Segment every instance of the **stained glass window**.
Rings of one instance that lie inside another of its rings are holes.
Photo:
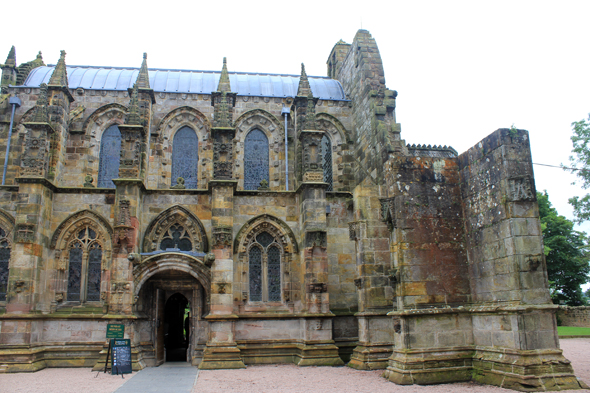
[[[83,254],[82,245],[80,242],[75,242],[72,246],[69,253],[69,267],[68,284],[67,301],[80,301],[80,293],[82,273],[82,258]]]
[[[255,246],[250,249],[249,256],[249,276],[250,298],[251,301],[262,301],[262,253],[260,248]]]
[[[6,239],[6,234],[4,230],[0,227],[0,301],[5,301],[7,292],[9,271],[9,265],[11,250],[10,245]]]
[[[173,224],[163,237],[163,239],[160,244],[160,249],[164,251],[168,249],[179,249],[182,251],[192,251],[192,244],[191,240],[186,231],[184,227],[179,224]]]
[[[280,262],[280,249],[276,246],[271,246],[268,250],[268,260],[267,264],[268,272],[268,301],[281,301]]]
[[[182,127],[175,135],[173,141],[172,164],[172,175],[171,177],[172,185],[176,185],[178,177],[182,177],[185,182],[184,184],[187,189],[197,189],[198,159],[198,138],[194,130],[188,127]]]
[[[268,139],[264,133],[261,130],[255,129],[248,133],[245,140],[244,155],[244,190],[257,190],[260,186],[261,181],[263,180],[269,181],[269,146]]]
[[[88,255],[88,272],[87,295],[87,301],[100,301],[101,268],[102,263],[102,250],[101,246],[97,243],[93,243],[90,247]]]
[[[115,188],[115,184],[111,180],[119,177],[120,152],[121,148],[121,133],[116,125],[112,125],[103,133],[100,150],[99,163],[99,169],[97,186],[103,188]]]
[[[330,139],[325,135],[324,135],[321,142],[323,171],[324,173],[324,182],[329,184],[328,185],[327,191],[333,191],[333,185],[332,162],[332,151]]]
[[[249,265],[250,301],[261,301],[265,300],[275,302],[281,302],[281,252],[273,236],[267,232],[262,232],[256,236],[256,243],[250,248],[249,257]],[[262,271],[266,271],[266,276],[263,277]]]
[[[75,240],[70,244],[69,259],[68,278],[67,301],[100,301],[100,294],[102,267],[102,246],[97,240],[97,235],[96,231],[89,227],[85,227],[77,232],[75,236]]]

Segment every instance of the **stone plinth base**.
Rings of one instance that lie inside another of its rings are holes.
[[[432,350],[394,350],[383,376],[392,382],[403,385],[416,384],[432,384],[474,381],[484,384],[488,384],[519,391],[541,391],[579,389],[584,387],[576,378],[569,361],[563,357],[560,350],[499,350],[492,348],[467,347]]]
[[[293,363],[300,366],[342,366],[344,363],[338,354],[338,347],[331,342],[325,343],[304,344],[296,341],[285,341],[275,340],[264,342],[251,340],[253,341],[240,341],[238,345],[243,360],[246,365],[262,364]]]
[[[432,384],[456,382],[464,382],[472,380],[472,364],[473,348],[467,348],[440,349],[435,351],[426,349],[422,350],[398,350],[394,349],[387,368],[383,375],[387,379],[395,383],[403,385],[416,384]]]
[[[233,369],[244,368],[246,367],[240,355],[240,349],[234,344],[230,344],[222,346],[220,345],[213,346],[208,344],[203,353],[203,358],[199,365],[199,369]]]
[[[392,344],[382,345],[358,345],[353,351],[350,361],[347,365],[355,369],[362,370],[371,370],[384,369],[388,366],[388,362],[392,352]]]
[[[338,347],[332,343],[322,344],[316,343],[318,344],[305,344],[300,346],[298,355],[296,355],[295,362],[298,366],[343,366],[344,364],[338,353]]]
[[[65,344],[58,346],[6,346],[0,350],[0,373],[27,372],[33,372],[38,371],[47,367],[92,367],[96,362],[99,356],[101,346],[94,344],[83,344],[69,345]]]
[[[547,391],[585,388],[587,386],[581,386],[575,375],[569,360],[563,357],[561,350],[505,350],[478,347],[473,357],[473,380],[482,383],[520,391]]]

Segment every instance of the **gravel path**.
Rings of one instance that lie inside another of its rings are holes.
[[[465,383],[425,386],[400,386],[389,382],[380,376],[383,371],[359,371],[344,367],[299,367],[292,365],[271,365],[269,366],[252,366],[239,370],[201,370],[192,393],[247,392],[265,393],[270,392],[301,392],[320,391],[324,393],[335,392],[343,393],[350,392],[366,393],[383,392],[401,392],[405,393],[424,392],[513,392],[502,388],[478,385],[474,383]],[[128,374],[123,378],[102,373],[91,372],[89,368],[51,368],[34,373],[0,374],[0,393],[111,393],[137,373]],[[565,356],[572,361],[577,376],[590,385],[590,338],[582,339],[567,339],[559,341]],[[582,392],[582,389],[569,392]]]

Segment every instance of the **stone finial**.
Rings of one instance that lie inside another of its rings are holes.
[[[307,97],[307,108],[305,116],[305,121],[304,130],[315,130],[317,129],[315,109],[315,105],[314,98],[310,89],[310,91]]]
[[[66,66],[65,59],[66,52],[63,50],[60,51],[60,57],[56,66],[55,67],[51,77],[49,81],[49,85],[63,86],[68,87],[68,82]]]
[[[217,90],[219,92],[231,92],[231,88],[230,83],[227,67],[227,62],[225,56],[223,59],[223,65],[220,78]]]
[[[44,66],[45,64],[42,57],[42,53],[43,52],[39,51],[36,57],[37,58],[30,63],[33,65],[33,69],[34,68],[41,66]]]
[[[304,64],[302,62],[301,67],[301,74],[298,87],[297,96],[307,97],[310,93],[311,95],[311,90],[308,78],[306,73]]]
[[[43,82],[40,86],[40,93],[36,103],[36,110],[33,122],[40,123],[48,123],[48,110],[47,112],[48,99],[47,97],[48,85]]]
[[[13,45],[10,50],[4,65],[2,66],[9,67],[16,67],[16,61],[15,50],[15,46]]]
[[[136,82],[135,82],[138,88],[145,89],[150,89],[149,76],[149,74],[147,64],[147,53],[143,53],[143,59],[142,63]]]
[[[129,107],[129,111],[125,123],[127,125],[141,125],[141,120],[139,112],[139,108],[138,89],[137,83],[135,83],[132,90]]]

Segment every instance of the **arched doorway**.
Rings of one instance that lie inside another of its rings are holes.
[[[208,323],[204,318],[208,311],[207,302],[207,294],[201,282],[187,271],[172,268],[168,266],[158,271],[158,266],[152,266],[157,271],[142,282],[137,296],[136,311],[138,315],[144,316],[144,324],[137,328],[141,330],[140,336],[151,342],[145,355],[145,363],[149,366],[157,366],[165,362],[190,362],[193,366],[200,363],[207,339],[208,331]]]

